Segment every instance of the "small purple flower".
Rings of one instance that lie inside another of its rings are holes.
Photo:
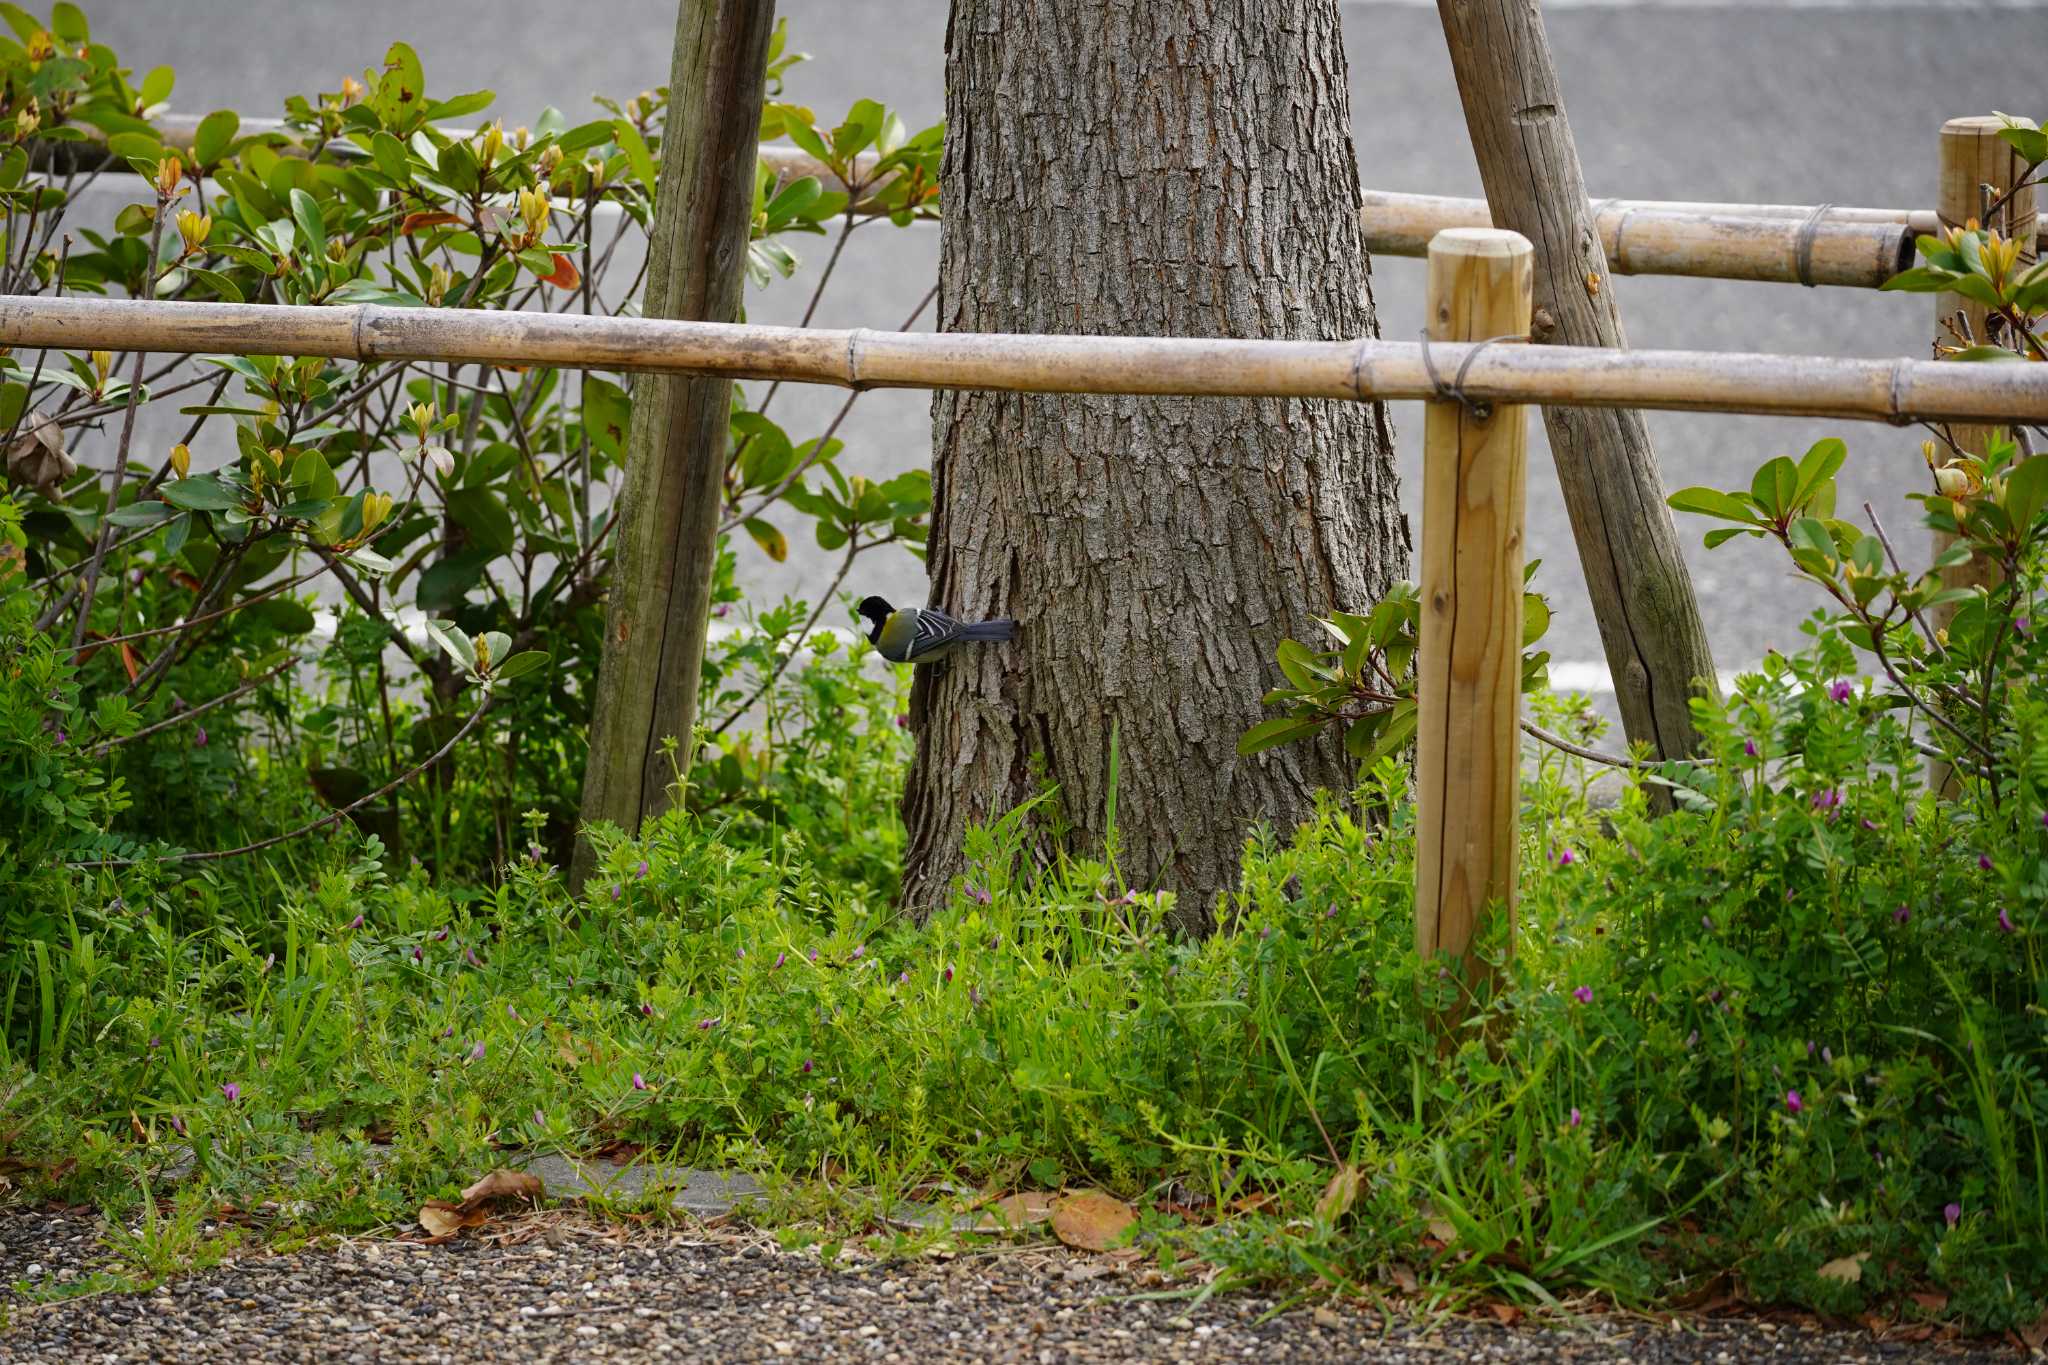
[[[712,609],[712,615],[718,619],[724,619],[729,615],[730,607],[728,603],[718,603]]]
[[[1801,1113],[1805,1105],[1797,1089],[1786,1091],[1784,1103],[1788,1112],[1795,1114]]]
[[[895,716],[895,724],[898,729],[909,729],[910,721],[909,715],[900,713]]]
[[[639,1011],[643,1017],[651,1017],[654,1012],[651,1003],[646,1002],[642,1002],[639,1007]]]
[[[736,948],[736,960],[744,961],[746,957],[746,952],[743,946]]]
[[[801,1068],[802,1074],[811,1074],[814,1069],[814,1062],[810,1059],[806,1059],[803,1063]]]
[[[698,1021],[697,1028],[700,1031],[709,1031],[714,1028],[719,1021],[718,1017],[707,1017]]]
[[[944,982],[950,984],[954,977],[954,969],[950,964],[943,969],[942,978]]]
[[[817,948],[814,947],[808,951],[808,962],[817,963],[819,955]]]
[[[2001,931],[2008,934],[2016,932],[2016,927],[2010,917],[2006,908],[2002,907],[1998,910],[1997,921]]]
[[[54,741],[56,745],[61,746],[67,742],[68,738],[67,732],[60,728],[54,731]]]
[[[1831,684],[1828,690],[1828,695],[1831,701],[1841,703],[1848,701],[1854,692],[1853,685],[1846,680],[1838,680]]]
[[[1910,920],[1911,912],[1907,905],[1902,903],[1894,909],[1892,916],[1897,924],[1904,925]]]
[[[543,1110],[537,1107],[533,1112],[532,1117],[533,1122],[536,1127],[546,1128],[546,1119]]]
[[[636,879],[644,880],[647,876],[649,871],[649,865],[647,861],[643,859],[636,864],[635,875]]]
[[[1270,941],[1274,934],[1273,926],[1267,925],[1262,930],[1260,937],[1262,942]]]
[[[486,1054],[486,1043],[479,1038],[474,1044],[469,1054],[469,1061],[476,1062],[483,1060]]]
[[[1556,864],[1560,867],[1571,866],[1576,860],[1576,855],[1570,847],[1565,847],[1560,849],[1556,855]]]
[[[636,1091],[647,1091],[649,1088],[641,1073],[637,1072],[632,1073],[631,1082],[632,1088]]]
[[[1755,758],[1759,755],[1759,750],[1755,740],[1745,740],[1744,749],[1745,756],[1751,758]]]
[[[1878,827],[1874,821],[1867,817],[1863,817],[1860,822],[1861,826],[1867,831],[1875,831]]]
[[[209,741],[207,732],[204,725],[196,726],[193,738],[193,747],[206,747]]]
[[[1828,1046],[1822,1046],[1820,1053],[1822,1062],[1826,1065],[1832,1065],[1833,1058],[1831,1050]]]
[[[1806,1045],[1806,1053],[1809,1058],[1813,1057],[1817,1050],[1817,1046],[1813,1040],[1807,1040]]]
[[[188,1129],[184,1120],[179,1115],[172,1115],[169,1121],[172,1128],[180,1137],[188,1136]]]
[[[864,944],[856,946],[851,952],[849,960],[858,961],[864,956],[865,949]]]
[[[1958,1225],[1962,1211],[1960,1204],[1956,1202],[1950,1202],[1943,1208],[1943,1216],[1947,1227],[1953,1229]]]
[[[1710,915],[1702,914],[1701,921],[1703,929],[1708,932],[1712,932],[1715,927],[1714,923]]]
[[[1697,1045],[1700,1035],[1698,1030],[1695,1029],[1690,1032],[1686,1041],[1686,1047],[1689,1049]]]
[[[2048,809],[2044,809],[2041,818],[2041,823],[2045,831],[2048,830]]]
[[[465,948],[465,958],[469,965],[480,968],[483,965],[472,948]]]
[[[983,999],[975,986],[970,985],[969,992],[970,1001],[974,1006],[978,1007],[983,1004]]]
[[[1575,1106],[1570,1111],[1570,1127],[1576,1128],[1582,1125],[1582,1115],[1580,1109]]]
[[[1816,811],[1831,812],[1837,809],[1842,803],[1842,794],[1839,789],[1830,787],[1821,789],[1812,795],[1811,804]]]
[[[1980,854],[1977,860],[1980,870],[1988,872],[1993,870],[1994,866],[1993,859],[1987,854]]]
[[[436,942],[446,941],[450,936],[450,930],[445,927],[433,936]]]
[[[622,896],[622,884],[615,883],[610,886],[610,899],[615,902],[619,901]]]
[[[455,1031],[454,1027],[451,1025],[444,1029],[439,1036],[444,1040],[452,1037]]]
[[[228,1103],[238,1103],[242,1097],[242,1092],[237,1082],[230,1081],[220,1085],[220,1090]]]
[[[516,1008],[513,1004],[508,1003],[506,1008],[507,1016],[516,1021],[519,1019]]]
[[[1593,992],[1590,986],[1582,985],[1571,991],[1573,998],[1583,1005],[1590,1004],[1593,999]]]
[[[1324,919],[1333,919],[1337,914],[1337,909],[1336,905],[1332,904],[1324,911]]]
[[[990,892],[972,883],[968,883],[963,886],[964,894],[971,900],[980,905],[989,905],[993,898]]]
[[[277,955],[273,952],[267,955],[260,969],[261,973],[267,973],[274,965]]]
[[[423,950],[419,945],[415,945],[411,951],[412,960],[418,963],[423,961]]]
[[[773,964],[773,969],[779,970],[786,964],[786,953],[779,951]]]
[[[365,921],[364,915],[360,913],[353,918],[347,927],[351,930],[361,929]]]

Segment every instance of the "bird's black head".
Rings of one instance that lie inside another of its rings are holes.
[[[878,596],[869,596],[858,603],[857,612],[869,622],[868,636],[872,644],[879,644],[880,632],[894,610],[888,602]]]

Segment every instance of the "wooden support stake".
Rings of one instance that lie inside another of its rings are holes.
[[[1520,695],[1527,425],[1525,408],[1500,404],[1488,410],[1459,401],[1434,401],[1426,405],[1418,690],[1418,811],[1416,941],[1419,955],[1451,954],[1461,959],[1463,986],[1476,987],[1488,968],[1470,953],[1473,936],[1490,906],[1503,916],[1510,946],[1516,893]],[[1429,335],[1432,341],[1475,341],[1526,334],[1532,310],[1533,248],[1526,238],[1507,230],[1467,228],[1441,232],[1430,244],[1428,263]]]
[[[636,381],[601,666],[596,687],[581,811],[582,822],[606,821],[630,832],[667,806],[677,767],[687,776],[706,634],[730,416],[729,379],[664,377]],[[731,323],[738,317],[742,297],[768,45],[774,22],[774,0],[681,0],[673,55],[670,118],[665,134],[644,307],[647,317]],[[579,885],[594,865],[590,845],[579,837],[571,877]],[[677,744],[673,767],[663,743]]]
[[[1682,555],[1644,418],[1639,411],[1547,407],[1544,420],[1627,737],[1666,759],[1694,754],[1699,741],[1689,708],[1694,697],[1717,693],[1716,674],[1689,570]],[[1538,0],[1438,0],[1471,140],[1496,226],[1519,231],[1537,245],[1533,339],[1540,343],[1620,348],[1626,346],[1607,263],[1591,210]]]
[[[1995,116],[1950,119],[1941,128],[1937,209],[1944,224],[1960,226],[1972,219],[2008,238],[2021,234],[2031,245],[2037,227],[2034,186],[2027,186],[2011,196],[1987,220],[1986,207],[2018,183],[2028,166],[1997,134],[2007,124]],[[1984,342],[1987,308],[1960,295],[1946,292],[1936,295],[1935,347],[1969,345],[1955,327],[1960,313],[1970,339]],[[1940,571],[1946,587],[1987,587],[1996,580],[1995,566],[1980,558]],[[1946,428],[1950,439],[1967,454],[1982,455],[1996,425],[1955,423]],[[1949,766],[1935,759],[1928,764],[1929,784],[1938,791],[1952,787]],[[1958,603],[1934,608],[1931,623],[1940,629],[1953,619]],[[1945,532],[1933,532],[1933,555],[1939,557],[1956,539]],[[1950,459],[1954,452],[1938,447],[1936,461]]]

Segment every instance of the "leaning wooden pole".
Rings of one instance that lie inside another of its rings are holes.
[[[1662,757],[1688,756],[1699,746],[1689,706],[1693,697],[1716,691],[1715,670],[1692,582],[1679,547],[1644,418],[1632,410],[1548,407],[1545,424],[1627,736]],[[1520,232],[1536,245],[1532,341],[1618,348],[1626,343],[1537,0],[1439,0],[1439,8],[1479,169],[1496,225]]]
[[[730,380],[663,376],[636,382],[601,665],[597,680],[581,811],[583,824],[603,821],[631,831],[668,804],[671,786],[688,770],[709,612],[709,588],[715,566],[721,483],[728,446]],[[673,56],[670,113],[659,180],[643,311],[648,317],[731,323],[741,305],[773,0],[680,0]],[[594,863],[590,844],[579,838],[571,878],[579,885]]]
[[[1452,399],[1426,405],[1420,587],[1422,607],[1417,665],[1417,821],[1415,924],[1417,952],[1426,958],[1442,952],[1459,959],[1461,990],[1483,989],[1488,965],[1471,947],[1487,914],[1503,916],[1496,941],[1510,947],[1516,893],[1520,694],[1527,424],[1525,408]],[[1440,233],[1431,244],[1428,260],[1429,335],[1432,341],[1469,342],[1525,334],[1531,317],[1533,248],[1521,234],[1469,227]]]

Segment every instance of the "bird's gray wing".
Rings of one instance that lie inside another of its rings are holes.
[[[906,652],[906,661],[912,661],[939,653],[958,640],[964,628],[960,622],[941,611],[931,608],[918,609],[915,632]]]

